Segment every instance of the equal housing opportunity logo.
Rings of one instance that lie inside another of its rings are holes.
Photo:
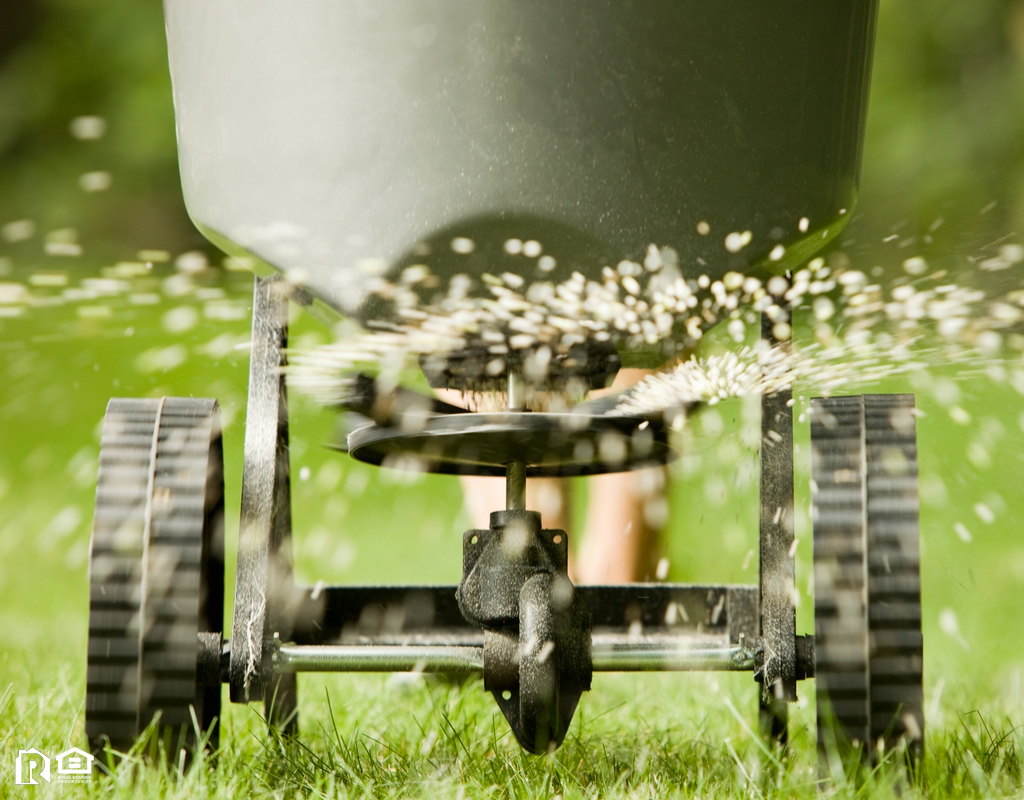
[[[86,783],[92,781],[92,764],[94,756],[78,748],[71,748],[59,754],[52,759],[37,749],[33,748],[26,750],[19,750],[15,763],[15,785],[40,785],[44,781],[50,784],[55,778],[57,783]],[[57,762],[55,772],[53,770],[53,762]]]

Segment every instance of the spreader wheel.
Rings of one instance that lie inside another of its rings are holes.
[[[815,610],[815,662],[819,753],[825,758],[859,749],[868,760],[876,758],[880,747],[890,750],[903,739],[913,760],[923,753],[922,633],[921,628],[918,476],[914,395],[867,395],[811,400],[813,546]]]
[[[167,757],[177,762],[183,747],[187,752],[196,745],[196,728],[207,734],[210,747],[217,748],[221,690],[219,668],[224,595],[223,464],[219,409],[215,400],[186,398],[114,399],[108,404],[101,441],[96,506],[89,564],[90,600],[86,702],[86,730],[92,751],[100,757],[105,747],[126,752],[159,713],[159,732]]]

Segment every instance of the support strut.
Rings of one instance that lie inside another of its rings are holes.
[[[760,622],[762,647],[756,676],[761,683],[760,723],[765,738],[783,743],[787,741],[788,703],[796,700],[797,668],[794,593],[795,586],[794,543],[794,493],[792,391],[787,390],[761,395],[760,496]],[[782,342],[775,336],[773,319],[762,313],[762,340],[770,346],[789,347],[788,341]]]
[[[295,731],[296,688],[294,675],[274,675],[271,662],[273,633],[289,638],[296,593],[292,580],[289,443],[286,383],[282,371],[287,343],[287,300],[277,279],[256,277],[254,289],[251,355],[242,483],[241,514],[229,677],[231,701],[242,703],[263,699],[268,721],[291,733]]]

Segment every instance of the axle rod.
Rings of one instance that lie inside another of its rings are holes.
[[[412,672],[435,673],[454,672],[471,673],[483,671],[483,648],[478,646],[420,645],[297,645],[283,644],[276,647],[273,662],[276,673],[317,672]],[[678,647],[666,644],[608,642],[595,638],[592,648],[593,670],[605,672],[673,671],[752,671],[754,667],[754,652],[742,646],[732,645],[725,646],[703,645],[696,647]]]

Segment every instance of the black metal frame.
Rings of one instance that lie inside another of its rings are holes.
[[[230,695],[233,703],[264,699],[268,720],[288,730],[295,729],[296,688],[294,675],[274,676],[270,656],[274,634],[289,637],[287,606],[295,594],[291,565],[291,520],[289,442],[286,382],[282,370],[286,362],[288,301],[283,282],[265,278],[255,278],[251,354],[242,481],[241,514],[229,670]]]
[[[757,677],[761,684],[760,727],[763,735],[784,743],[787,739],[788,703],[796,700],[797,661],[795,621],[794,484],[792,394],[790,390],[762,395],[761,408],[759,549],[760,616],[759,629],[761,643]],[[775,347],[781,345],[773,334],[773,321],[766,315],[761,316],[761,338]]]
[[[257,278],[255,282],[241,514],[232,636],[223,658],[232,702],[264,701],[269,721],[287,731],[296,730],[296,675],[274,671],[274,652],[279,640],[301,645],[482,644],[483,632],[463,619],[456,598],[456,586],[336,586],[296,587],[292,579],[287,394],[283,373],[287,340],[287,283],[277,278]],[[760,508],[760,585],[642,584],[576,587],[592,616],[594,632],[630,634],[638,623],[644,635],[715,638],[723,643],[750,647],[756,653],[755,676],[762,684],[761,718],[764,734],[785,742],[787,703],[796,699],[796,680],[813,676],[813,638],[796,636],[794,599],[792,402],[790,392],[763,397]],[[765,317],[761,334],[771,341],[772,325]]]

